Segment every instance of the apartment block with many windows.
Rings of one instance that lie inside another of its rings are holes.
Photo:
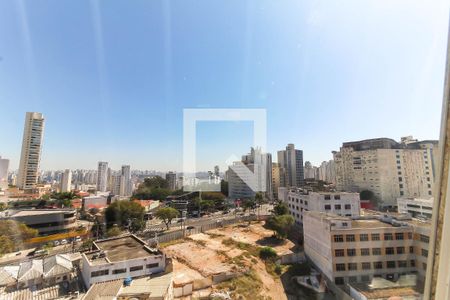
[[[360,198],[359,193],[333,192],[313,192],[305,189],[297,188],[279,188],[279,193],[278,198],[288,206],[290,214],[294,217],[296,224],[303,224],[303,213],[307,211],[314,211],[330,213],[342,216],[360,216]]]
[[[358,218],[343,217],[319,212],[309,212],[304,215],[304,242],[305,254],[326,277],[337,285],[343,285],[347,283],[368,282],[374,277],[382,277],[389,280],[396,280],[400,275],[411,274],[417,274],[419,279],[418,285],[423,284],[425,276],[430,228],[429,223],[411,218],[407,215],[395,214],[384,215],[376,212],[369,213],[365,212]]]

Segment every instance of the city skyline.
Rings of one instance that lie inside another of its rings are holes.
[[[384,3],[363,4],[353,0],[339,6],[309,2],[300,3],[289,1],[281,7],[268,1],[254,2],[225,2],[213,5],[205,1],[201,10],[187,3],[139,3],[132,7],[116,2],[109,5],[78,3],[53,3],[51,8],[29,1],[3,1],[0,5],[0,40],[9,41],[0,48],[0,81],[5,83],[0,90],[1,109],[9,112],[0,119],[1,156],[10,159],[10,169],[18,169],[22,134],[20,128],[26,111],[43,112],[47,121],[40,169],[94,169],[98,161],[108,161],[116,169],[126,163],[137,169],[181,171],[182,167],[182,112],[184,108],[267,108],[267,150],[273,155],[289,142],[304,151],[304,160],[319,166],[321,161],[332,159],[331,151],[337,150],[343,142],[378,137],[400,138],[411,134],[418,139],[438,139],[445,56],[448,4],[443,1],[431,6],[419,1],[390,3],[387,11]],[[228,155],[248,152],[252,138],[251,123],[227,123],[199,125],[199,170],[207,170],[218,164],[223,170]],[[358,9],[358,14],[348,13]]]

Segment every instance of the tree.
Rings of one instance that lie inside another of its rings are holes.
[[[132,197],[132,199],[147,199],[164,200],[172,193],[168,188],[168,181],[159,176],[156,176],[151,178],[145,178],[143,183],[140,184],[135,192]]]
[[[249,209],[254,209],[256,208],[256,204],[255,199],[251,198],[245,198],[247,199],[243,199],[242,203],[242,207],[244,211],[251,210]]]
[[[157,210],[155,214],[155,217],[163,221],[168,229],[169,229],[169,225],[173,219],[177,217],[179,214],[178,210],[174,209],[176,208],[169,207],[165,207]]]
[[[25,241],[38,235],[38,230],[29,227],[22,223],[12,220],[0,220],[0,255],[6,253],[11,252],[15,250],[20,249]]]
[[[221,193],[225,195],[226,196],[228,196],[228,182],[224,180],[221,180]]]
[[[144,208],[138,203],[125,200],[121,201],[116,201],[107,207],[105,211],[105,216],[107,228],[110,228],[116,224],[119,228],[124,229],[128,229],[131,231],[139,231],[145,226],[145,222],[143,222],[144,214]]]
[[[0,204],[0,211],[3,211],[7,209],[7,204],[2,202]]]
[[[290,229],[294,223],[294,218],[290,215],[284,214],[286,215],[281,215],[273,216],[267,220],[266,225],[267,228],[273,230],[276,237],[280,239],[285,239]]]
[[[275,215],[279,216],[284,215],[285,215],[289,214],[289,210],[286,204],[282,202],[280,202],[276,205],[275,205],[273,210]]]

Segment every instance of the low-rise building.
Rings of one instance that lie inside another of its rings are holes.
[[[419,284],[423,283],[427,266],[428,246],[430,230],[430,223],[414,219],[407,215],[396,214],[366,213],[358,218],[345,217],[319,212],[306,212],[304,218],[304,242],[305,254],[326,277],[330,281],[338,285],[343,285],[347,283],[368,282],[375,277],[382,277],[389,280],[397,280],[401,274],[418,274]]]
[[[425,198],[407,198],[401,197],[403,198],[397,198],[398,210],[399,213],[407,213],[414,217],[418,217],[431,218],[432,214],[434,198],[433,197]]]
[[[303,212],[308,211],[314,211],[330,213],[342,216],[360,216],[360,198],[359,193],[333,192],[314,192],[300,188],[279,188],[279,199],[283,201],[288,206],[290,214],[294,217],[296,223],[299,224],[303,223]]]
[[[159,273],[165,271],[166,259],[165,254],[159,250],[154,248],[150,248],[144,241],[133,235],[129,235],[97,241],[93,243],[94,250],[82,254],[82,274],[85,285],[88,287],[95,283],[118,279],[133,278]]]
[[[14,209],[12,210],[7,210],[0,213],[0,219],[11,219],[26,224],[27,226],[38,230],[40,235],[46,235],[70,231],[77,227],[76,218],[76,209]]]

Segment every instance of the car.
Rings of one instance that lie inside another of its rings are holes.
[[[187,226],[186,229],[189,230],[195,229],[195,227],[193,226]]]
[[[60,241],[56,240],[55,242],[54,240],[54,246],[59,246],[60,245]]]
[[[65,239],[64,239],[62,240],[61,241],[61,245],[64,245],[68,243],[69,242]]]
[[[30,251],[27,255],[28,257],[33,256],[35,255],[36,251],[37,250],[34,250]]]
[[[19,252],[18,252],[14,255],[19,256],[23,253]]]
[[[80,236],[76,236],[74,239],[74,242],[81,242],[82,240]]]
[[[34,255],[37,256],[41,256],[48,255],[48,250],[42,249],[40,250],[35,251]]]

